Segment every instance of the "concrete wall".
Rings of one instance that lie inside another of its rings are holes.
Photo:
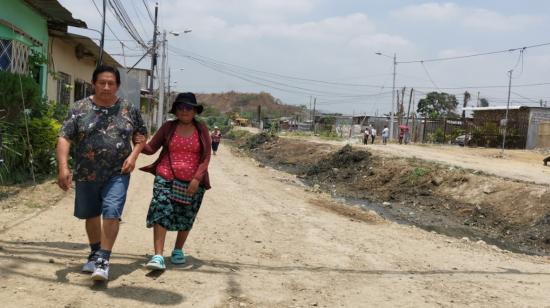
[[[40,42],[43,46],[37,46],[33,47],[33,42],[25,36],[15,33],[14,33],[12,29],[3,25],[0,25],[0,38],[19,41],[30,47],[34,50],[47,55],[48,47],[48,35],[47,22],[46,18],[20,0],[1,0],[0,7],[0,19],[4,20],[16,26],[30,36]],[[44,65],[40,75],[40,83],[42,94],[46,94],[47,78],[47,66]]]
[[[89,57],[85,57],[79,60],[76,56],[74,44],[57,37],[51,37],[51,54],[52,60],[50,69],[55,72],[62,72],[71,76],[71,84],[72,88],[70,92],[70,102],[74,102],[74,86],[76,78],[91,83],[92,75],[96,65],[95,58]],[[48,74],[48,80],[47,95],[49,100],[56,100],[57,94],[57,81],[52,74]]]
[[[550,108],[533,108],[530,110],[529,121],[529,127],[526,146],[527,149],[531,149],[539,147],[546,147],[547,144],[540,142],[540,138],[545,138],[542,136],[538,136],[543,133],[541,128],[540,130],[541,123],[550,123]]]

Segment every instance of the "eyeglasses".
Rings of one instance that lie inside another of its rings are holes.
[[[190,111],[194,110],[195,107],[191,105],[183,103],[181,104],[176,105],[176,109],[178,110],[185,111]]]

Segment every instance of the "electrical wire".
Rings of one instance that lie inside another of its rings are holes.
[[[402,61],[396,62],[399,64],[404,64],[426,62],[430,62],[445,61],[462,59],[482,56],[489,55],[504,53],[509,53],[520,50],[524,50],[532,48],[536,48],[550,45],[550,42],[544,43],[515,48],[508,49],[504,50],[485,52],[480,53],[461,56],[449,57],[437,58],[417,60],[407,61]]]
[[[148,14],[150,20],[153,25],[154,23],[154,19],[150,10],[145,1],[146,0],[142,0],[143,3],[145,7]]]

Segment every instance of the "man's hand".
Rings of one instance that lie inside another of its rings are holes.
[[[72,187],[72,174],[69,168],[67,167],[62,167],[59,169],[58,176],[58,185],[62,190],[66,191]]]
[[[133,135],[133,140],[132,140],[134,144],[146,143],[145,142],[147,141],[145,136],[141,134],[138,133]]]
[[[130,155],[124,162],[122,167],[121,169],[121,173],[125,174],[129,174],[130,173],[134,170],[136,162],[136,158],[132,155]]]
[[[190,196],[194,195],[197,191],[199,186],[199,181],[195,179],[193,179],[189,184],[189,185],[186,192],[187,195]]]

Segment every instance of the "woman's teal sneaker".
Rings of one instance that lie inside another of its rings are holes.
[[[186,258],[183,250],[181,249],[174,249],[171,254],[171,263],[174,264],[183,264],[186,262]]]
[[[147,269],[154,270],[165,270],[166,268],[164,257],[160,255],[154,255],[147,264],[146,267]]]

